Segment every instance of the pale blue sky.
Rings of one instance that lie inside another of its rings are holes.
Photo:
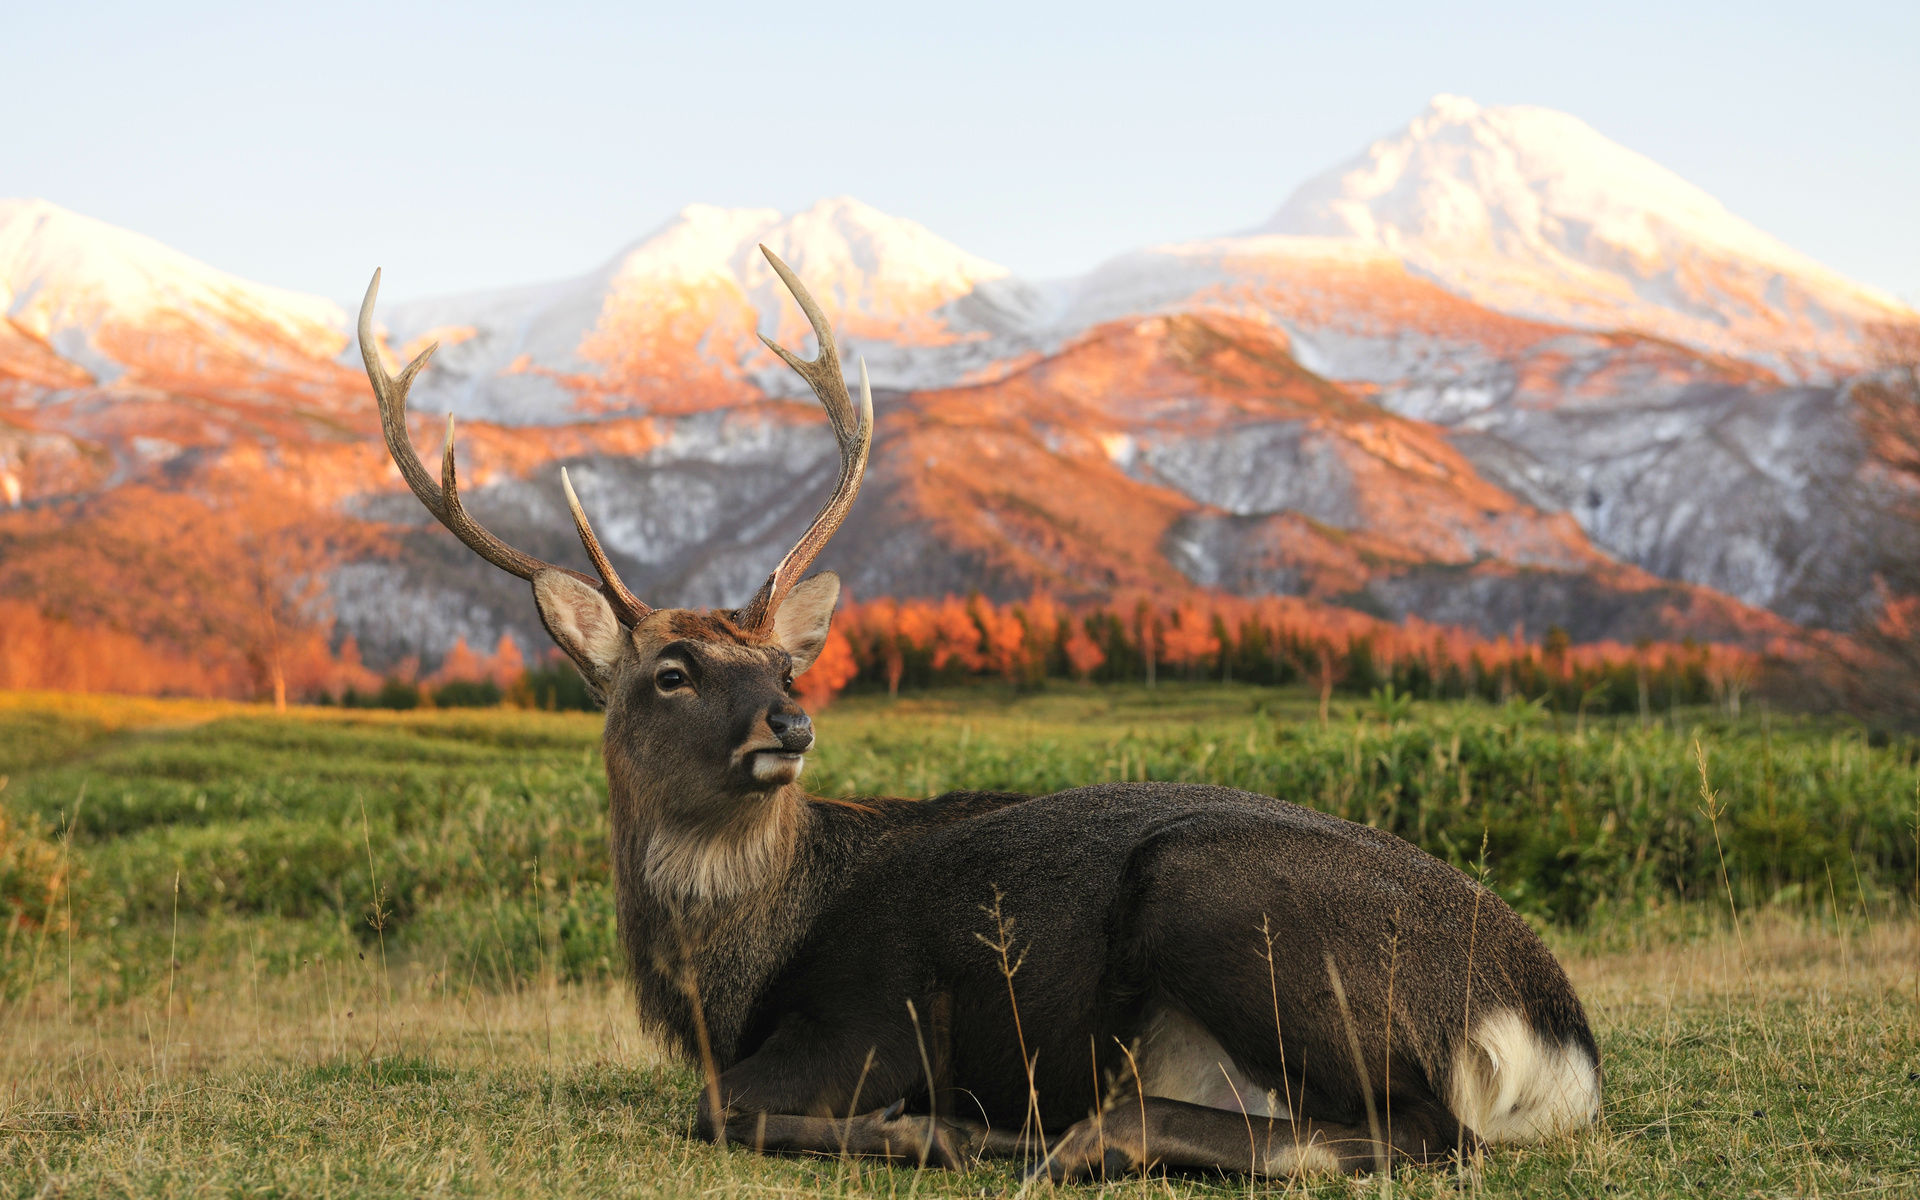
[[[15,3],[0,21],[0,55],[12,112],[0,137],[0,195],[34,195],[138,231],[247,278],[349,300],[380,263],[393,298],[557,278],[593,267],[691,201],[798,209],[823,196],[847,192],[1032,277],[1070,274],[1135,245],[1242,229],[1265,218],[1297,184],[1404,124],[1437,92],[1563,109],[1699,184],[1765,230],[1851,276],[1920,302],[1920,4],[1484,4],[1096,4],[472,4]]]

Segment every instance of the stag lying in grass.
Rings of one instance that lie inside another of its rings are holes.
[[[1105,783],[1038,797],[965,791],[923,800],[812,797],[798,784],[814,730],[788,689],[822,650],[839,592],[834,574],[801,577],[849,511],[866,468],[874,418],[863,365],[859,406],[849,396],[829,324],[790,269],[766,252],[820,342],[812,362],[766,343],[812,385],[838,438],[843,462],[834,495],[749,603],[737,611],[653,610],[621,583],[568,484],[573,520],[598,579],[514,551],[466,514],[457,487],[451,423],[437,483],[415,455],[405,424],[406,391],[433,348],[390,379],[369,331],[378,274],[359,313],[359,339],[393,458],[420,502],[479,556],[529,582],[544,625],[603,701],[617,916],[643,1019],[708,1072],[696,1126],[703,1137],[780,1151],[885,1155],[953,1166],[982,1153],[1028,1154],[1036,1172],[1056,1181],[1155,1164],[1277,1174],[1439,1161],[1488,1143],[1533,1140],[1594,1120],[1601,1100],[1598,1054],[1580,1003],[1557,961],[1510,907],[1462,874],[1396,837],[1270,797],[1203,785]]]

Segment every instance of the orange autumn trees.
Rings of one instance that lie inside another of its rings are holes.
[[[804,704],[816,710],[823,707],[860,673],[860,668],[849,639],[838,629],[830,631],[821,653],[809,669],[795,680],[795,689]]]
[[[334,652],[321,602],[323,571],[376,536],[338,516],[280,497],[228,492],[217,498],[131,484],[73,506],[11,515],[0,529],[0,595],[14,597],[0,626],[0,687],[130,691],[266,698],[283,705],[289,697],[335,691],[370,680],[350,645]]]
[[[1184,678],[1218,678],[1270,685],[1303,683],[1319,692],[1323,707],[1335,692],[1364,695],[1381,688],[1421,698],[1546,698],[1566,710],[1631,712],[1648,706],[1716,702],[1735,710],[1760,667],[1757,654],[1737,647],[1658,643],[1631,647],[1612,643],[1574,645],[1556,628],[1538,643],[1510,636],[1497,638],[1412,620],[1396,625],[1355,612],[1290,598],[1192,597],[1168,605],[1143,596],[1106,605],[1066,607],[1044,594],[1002,606],[982,599],[882,600],[844,605],[834,627],[846,637],[853,663],[846,684],[898,691],[987,677],[1030,688],[1049,678],[1104,682],[1157,681],[1165,671]]]
[[[1195,670],[1222,658],[1223,639],[1214,632],[1215,619],[1212,614],[1204,612],[1198,604],[1188,600],[1176,606],[1169,619],[1161,624],[1160,642],[1163,659],[1170,665],[1185,668],[1190,675]],[[1228,663],[1232,656],[1225,656]]]
[[[1734,710],[1754,686],[1759,660],[1745,649],[1683,645],[1574,645],[1554,633],[1539,644],[1408,621],[1397,626],[1351,610],[1285,597],[1116,595],[1105,603],[1066,604],[1043,592],[1013,604],[956,596],[848,602],[817,665],[799,680],[799,694],[816,708],[849,686],[889,692],[982,679],[1025,690],[1056,680],[1156,683],[1163,678],[1222,679],[1262,685],[1305,684],[1328,702],[1337,691],[1364,696],[1378,687],[1422,698],[1544,696],[1568,710],[1633,712],[1712,700]],[[271,700],[364,698],[382,685],[350,642],[336,643],[320,585],[331,565],[377,550],[377,533],[286,497],[208,496],[129,485],[62,511],[25,511],[0,517],[0,677],[0,686],[211,695]],[[546,659],[530,665],[509,637],[487,651],[460,642],[425,674],[417,659],[384,671],[416,702],[481,703],[546,694],[525,681],[557,673]]]

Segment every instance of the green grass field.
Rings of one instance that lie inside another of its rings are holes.
[[[0,698],[0,1139],[0,1195],[788,1194],[972,1196],[1018,1192],[1018,1168],[994,1163],[964,1175],[720,1151],[688,1139],[696,1077],[645,1040],[624,997],[613,938],[597,718],[507,711],[273,713],[229,704],[6,694]],[[1308,697],[1249,687],[1165,686],[846,698],[825,712],[809,784],[825,794],[929,794],[958,785],[1036,791],[1120,778],[1210,780],[1283,796],[1394,830],[1484,878],[1546,933],[1586,997],[1606,1059],[1607,1105],[1602,1124],[1556,1144],[1490,1153],[1474,1170],[1318,1182],[1137,1178],[1106,1185],[1120,1195],[1396,1191],[1411,1195],[1672,1196],[1920,1195],[1920,948],[1916,748],[1813,722],[1678,712],[1651,723],[1597,722],[1526,707],[1350,705],[1323,728]]]

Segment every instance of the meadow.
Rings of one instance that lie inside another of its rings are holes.
[[[708,1194],[977,1196],[1019,1192],[1017,1164],[931,1174],[869,1162],[762,1158],[689,1140],[697,1078],[642,1035],[625,996],[613,936],[597,717],[492,709],[386,712],[15,693],[0,700],[0,1195]],[[1602,1124],[1545,1146],[1491,1152],[1470,1169],[1312,1182],[1156,1176],[1085,1188],[1127,1195],[1346,1194],[1609,1196],[1920,1195],[1920,748],[1825,722],[1682,708],[1644,719],[1557,713],[1527,702],[1426,704],[1383,693],[1319,719],[1318,697],[1283,688],[1175,683],[1158,687],[1057,685],[1020,694],[998,686],[842,699],[823,712],[809,784],[822,794],[930,794],[960,786],[1038,791],[1109,779],[1207,780],[1279,795],[1392,830],[1484,879],[1543,931],[1581,987],[1603,1049],[1608,1099]]]

